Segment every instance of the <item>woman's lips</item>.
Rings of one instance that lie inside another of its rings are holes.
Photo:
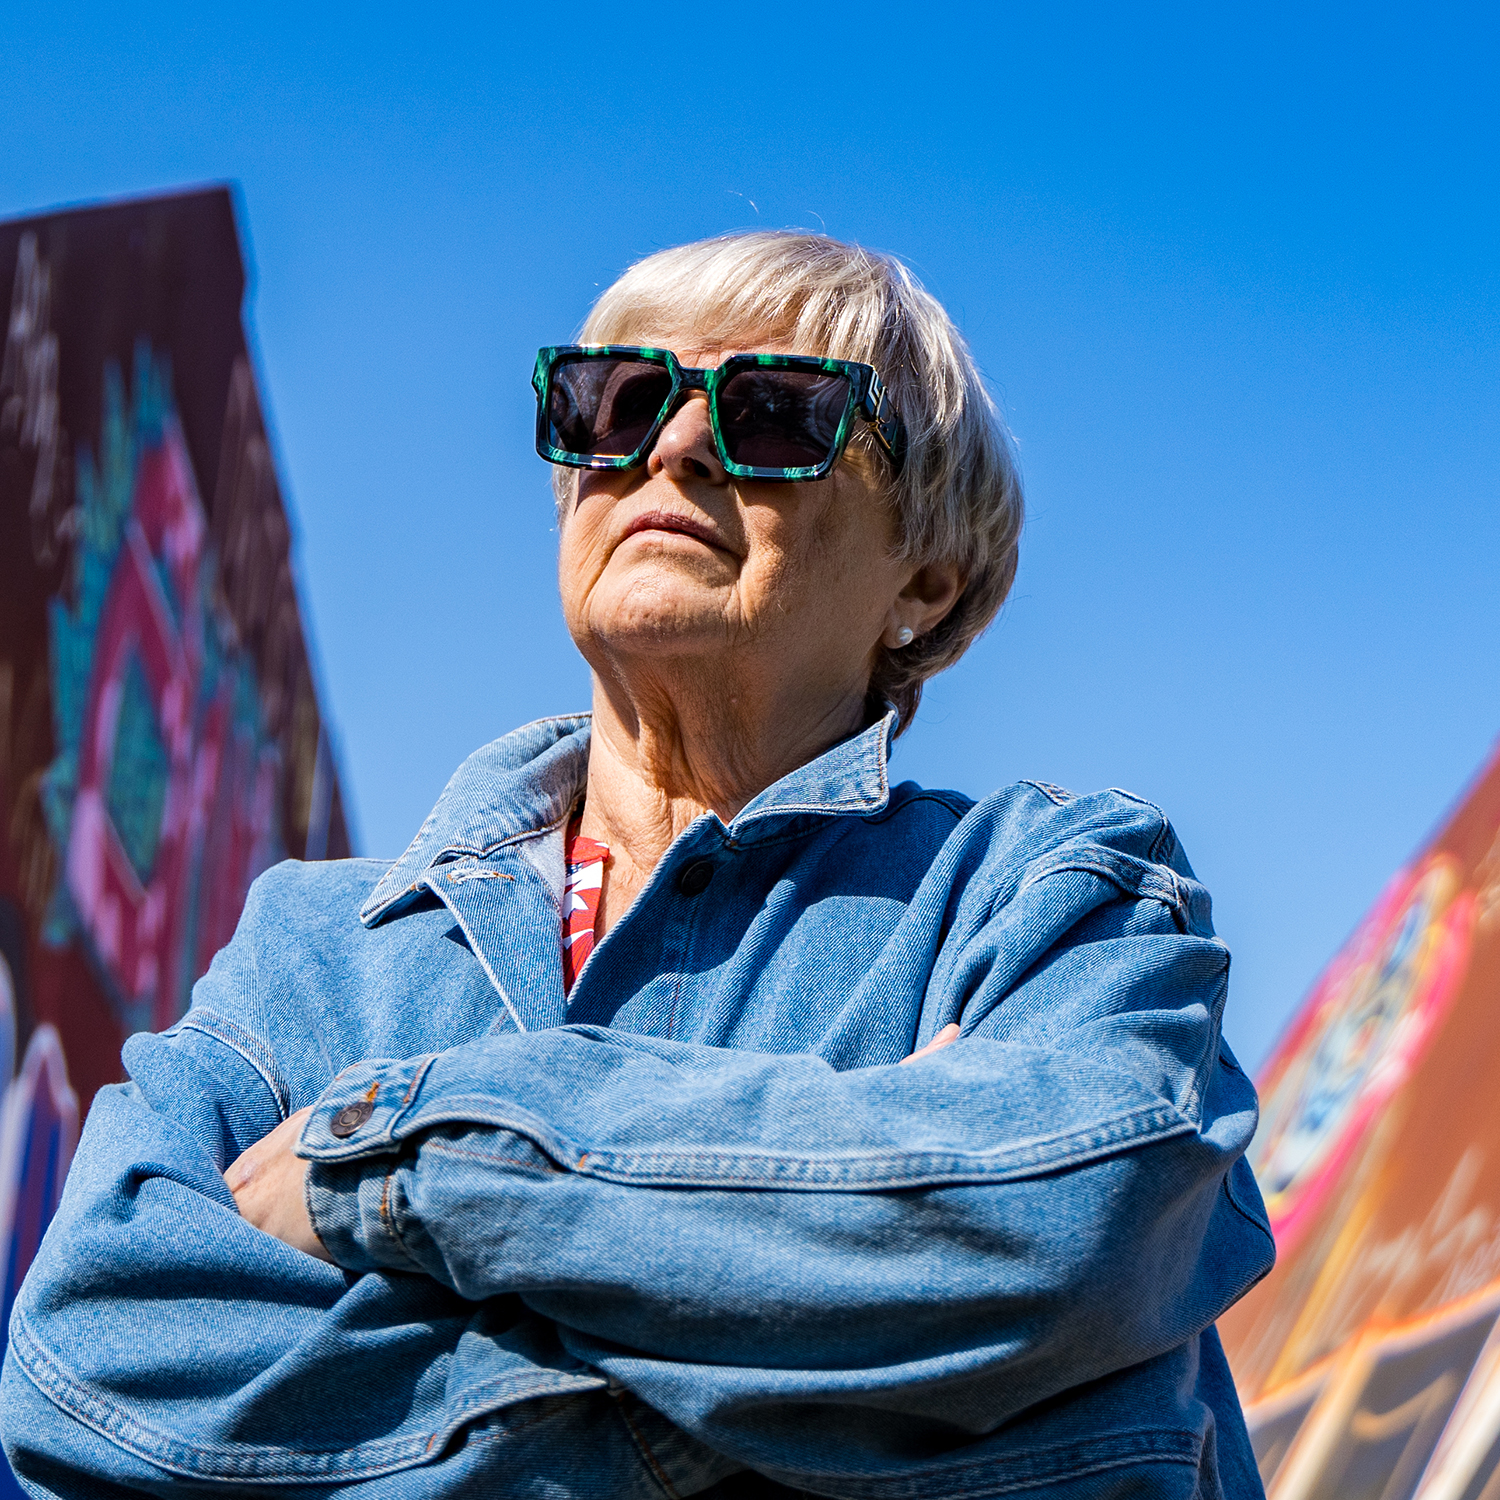
[[[688,536],[718,550],[730,550],[709,523],[696,518],[666,511],[652,511],[633,518],[622,537],[622,541],[631,536],[647,531],[664,532]]]

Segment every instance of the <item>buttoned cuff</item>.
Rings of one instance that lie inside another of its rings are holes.
[[[299,1140],[297,1155],[316,1162],[346,1161],[399,1150],[399,1127],[415,1099],[420,1083],[437,1053],[406,1060],[365,1060],[347,1069],[334,1080],[316,1102]]]
[[[312,1162],[305,1181],[305,1203],[314,1229],[333,1261],[347,1271],[362,1272],[380,1269],[422,1270],[402,1244],[393,1215],[393,1180],[405,1148],[396,1133],[432,1057],[403,1061],[367,1060],[343,1072],[318,1100],[298,1142],[297,1154]]]

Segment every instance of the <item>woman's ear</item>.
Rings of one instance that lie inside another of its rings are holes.
[[[967,584],[967,574],[955,563],[935,562],[922,565],[911,576],[894,601],[886,634],[886,645],[903,646],[932,630],[951,612]]]

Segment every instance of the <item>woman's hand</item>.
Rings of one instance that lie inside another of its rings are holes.
[[[960,1032],[959,1024],[951,1023],[939,1031],[927,1045],[900,1061],[905,1064],[932,1054],[944,1048],[959,1038]]]
[[[313,1110],[309,1107],[296,1112],[232,1163],[224,1175],[242,1217],[255,1227],[308,1254],[325,1261],[332,1261],[313,1228],[305,1202],[305,1179],[310,1162],[294,1154],[303,1126]]]

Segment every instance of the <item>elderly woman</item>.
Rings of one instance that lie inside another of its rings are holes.
[[[1219,1037],[1229,960],[1171,826],[1145,801],[1026,782],[981,800],[889,781],[888,755],[928,676],[955,661],[997,612],[1014,573],[1022,501],[1007,441],[962,341],[941,308],[894,261],[820,237],[756,232],[652,255],[603,295],[576,346],[543,349],[536,368],[539,452],[557,466],[563,611],[593,675],[593,712],[529,724],[470,757],[397,863],[284,864],[262,877],[182,1023],[126,1045],[130,1081],[96,1099],[58,1217],[17,1302],[3,1384],[6,1451],[34,1493],[69,1497],[227,1493],[400,1497],[929,1496],[1248,1496],[1260,1488],[1213,1320],[1270,1267],[1272,1240],[1243,1152],[1255,1125],[1255,1094]],[[495,571],[468,557],[431,592],[478,620]]]

